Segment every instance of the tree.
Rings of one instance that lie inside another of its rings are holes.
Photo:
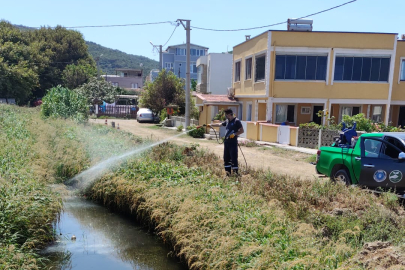
[[[196,91],[197,81],[193,79],[191,79],[191,89],[192,91]]]
[[[38,84],[38,76],[35,62],[37,54],[29,44],[29,40],[26,34],[14,27],[9,23],[5,21],[0,21],[0,96],[7,98],[15,98],[18,105],[19,104],[25,104],[31,96],[33,90]]]
[[[43,27],[37,30],[28,32],[32,46],[35,47],[44,58],[38,71],[39,75],[39,87],[37,87],[34,93],[35,96],[41,97],[45,94],[46,90],[58,85],[63,85],[67,74],[63,77],[65,69],[69,65],[80,65],[89,66],[95,69],[95,62],[88,52],[88,48],[82,35],[80,32],[73,30],[68,30],[60,25],[55,28]],[[69,74],[72,70],[71,66],[66,72]]]
[[[89,82],[84,84],[80,87],[75,89],[74,91],[83,96],[87,99],[87,104],[92,104],[96,102],[104,101],[110,103],[115,102],[115,96],[125,93],[123,88],[113,86],[110,82],[106,82],[104,78],[99,79],[96,77],[94,77],[89,80]]]
[[[63,81],[65,86],[71,89],[74,89],[89,81],[90,79],[91,78],[96,76],[97,74],[97,70],[95,66],[84,62],[80,60],[78,64],[73,64],[67,65],[63,72]]]
[[[181,108],[179,109],[184,111],[185,105],[185,98],[184,81],[176,76],[173,72],[163,69],[158,75],[157,79],[152,83],[147,83],[144,87],[144,91],[141,97],[140,103],[142,107],[150,108],[155,114],[157,114],[168,105],[177,105]]]

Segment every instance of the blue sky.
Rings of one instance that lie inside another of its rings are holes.
[[[0,9],[0,18],[9,21],[14,24],[20,24],[32,27],[61,25],[67,26],[123,24],[168,21],[175,21],[180,18],[191,20],[191,25],[207,28],[226,29],[246,28],[271,24],[306,15],[341,4],[350,0],[290,0],[286,1],[262,0],[242,0],[166,1],[157,0],[151,1],[123,0],[119,1],[91,0],[71,0],[67,1],[53,0],[22,0],[18,1],[2,1]],[[314,31],[336,31],[385,32],[405,34],[404,14],[405,10],[405,0],[358,0],[353,3],[325,13],[311,17],[314,21]],[[160,25],[105,28],[90,28],[78,29],[87,41],[92,41],[107,47],[120,50],[127,53],[141,55],[158,60],[158,54],[152,52],[150,41],[157,45],[166,43],[175,26],[168,24]],[[223,52],[244,41],[246,35],[254,36],[270,29],[265,28],[255,30],[235,32],[214,32],[195,29],[191,31],[191,42],[197,44],[208,47],[210,52]],[[186,33],[181,25],[176,30],[168,45],[180,44],[186,41]],[[286,24],[270,28],[276,30],[286,30]]]

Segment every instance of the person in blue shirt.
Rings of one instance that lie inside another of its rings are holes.
[[[223,157],[224,161],[224,166],[227,176],[230,176],[232,172],[238,176],[238,143],[237,139],[240,134],[244,133],[244,130],[241,121],[235,117],[232,110],[228,109],[229,110],[225,110],[225,115],[227,120],[222,123],[218,124],[213,124],[210,126],[226,126],[226,133],[224,143],[224,153]]]

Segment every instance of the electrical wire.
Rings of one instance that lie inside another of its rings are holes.
[[[179,25],[179,23],[177,23],[172,33],[169,38],[164,45],[161,46],[164,47],[168,44],[168,43],[172,37],[174,33]]]
[[[278,23],[268,25],[255,27],[239,29],[216,29],[204,28],[200,27],[192,26],[192,28],[200,30],[213,31],[231,32],[232,31],[242,31],[258,29],[270,27],[280,25],[286,23],[287,23],[287,21],[283,21]],[[296,20],[302,19],[305,18],[323,13],[349,4],[358,1],[356,0],[352,0],[341,4],[324,10],[314,13],[295,19]]]
[[[136,26],[153,25],[160,24],[164,24],[168,23],[171,24],[174,22],[170,21],[162,21],[164,22],[159,22],[141,23],[128,24],[116,25],[102,25],[84,26],[77,26],[63,27],[68,29],[77,28],[96,28],[113,27],[121,27]]]

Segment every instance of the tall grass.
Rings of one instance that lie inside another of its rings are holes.
[[[210,153],[194,150],[191,157],[185,148],[170,144],[165,144],[155,148],[141,159],[131,159],[113,172],[105,176],[87,190],[87,195],[112,207],[135,213],[137,217],[155,228],[164,241],[174,246],[174,253],[182,258],[188,265],[190,269],[336,269],[340,267],[351,269],[362,268],[362,264],[355,259],[364,243],[378,240],[391,242],[396,245],[400,245],[405,235],[405,225],[404,212],[398,202],[389,195],[377,197],[358,188],[335,184],[328,181],[305,181],[272,174],[268,171],[259,171],[249,170],[249,174],[238,178],[225,178],[218,158]]]
[[[36,250],[53,240],[53,233],[52,222],[56,219],[62,207],[61,196],[49,187],[52,183],[60,183],[72,177],[99,160],[122,152],[139,143],[139,139],[131,134],[121,133],[117,137],[117,131],[104,127],[79,125],[75,121],[55,119],[41,119],[39,109],[32,109],[1,105],[0,110],[0,269],[37,269],[41,264],[41,258],[36,254]]]

